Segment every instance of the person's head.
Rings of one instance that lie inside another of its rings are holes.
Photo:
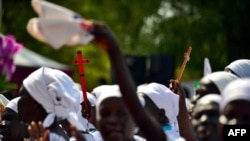
[[[151,83],[138,86],[137,91],[138,95],[144,97],[145,101],[145,106],[144,106],[147,111],[151,113],[151,114],[160,124],[163,127],[167,125],[171,127],[170,131],[175,131],[172,133],[178,132],[178,126],[177,117],[179,113],[179,96],[173,93],[170,89],[163,85],[158,83],[153,82]],[[176,133],[177,135],[179,137],[179,133]]]
[[[39,121],[43,121],[47,114],[47,113],[44,108],[43,108],[41,104],[40,104],[33,98],[32,97],[26,89],[25,87],[21,87],[19,93],[20,97],[18,101],[17,108],[18,113],[18,117],[20,121],[26,123],[24,124],[28,124],[32,121],[38,122]],[[31,113],[33,114],[30,114]]]
[[[241,78],[248,77],[250,77],[250,60],[248,59],[240,59],[236,60],[227,65],[224,70],[225,71],[232,73],[236,75]]]
[[[220,120],[219,118],[220,126],[221,140],[225,140],[223,138],[223,134],[224,126],[227,125],[245,125],[249,126],[250,124],[250,94],[249,96],[250,88],[250,78],[243,78],[234,81],[227,85],[225,89],[222,93],[222,100],[220,104]]]
[[[27,129],[27,125],[23,124],[24,123],[19,122],[18,117],[17,107],[17,103],[20,97],[16,97],[8,102],[4,110],[4,112],[5,113],[1,114],[2,121],[0,125],[0,134],[2,135],[1,140],[4,141],[8,141],[12,140],[19,141],[23,141],[23,138],[27,138],[29,136],[28,133]],[[17,130],[18,129],[20,130]]]
[[[241,78],[243,79],[239,79],[232,82],[226,87],[222,94],[222,100],[220,104],[221,115],[220,122],[225,125],[233,125],[246,124],[250,125],[250,109],[249,111],[250,105],[250,93],[249,95],[250,89],[250,78]]]
[[[221,100],[221,95],[215,94],[210,94],[212,93],[208,94],[199,99],[193,109],[192,116],[192,125],[197,138],[200,141],[215,141],[219,140],[219,135],[218,131],[220,111],[219,108],[219,104]]]
[[[102,136],[105,141],[118,141],[133,140],[134,131],[136,127],[136,126],[124,102],[121,96],[120,90],[118,85],[102,85],[97,87],[93,90],[97,97],[96,114],[96,122],[97,128],[100,132]]]
[[[21,121],[30,123],[32,121],[42,121],[45,128],[50,127],[55,121],[59,121],[65,119],[66,119],[72,124],[79,130],[83,130],[83,127],[78,123],[76,113],[69,110],[72,109],[80,98],[80,92],[75,85],[72,79],[65,73],[59,70],[45,67],[42,67],[31,73],[28,77],[24,79],[23,83],[23,87],[20,91],[20,98],[18,104],[18,114]]]
[[[195,90],[195,95],[192,101],[195,104],[197,101],[199,99],[207,94],[211,93],[220,94],[228,83],[238,78],[237,76],[231,73],[223,71],[216,71],[218,72],[214,72],[203,77],[201,79],[198,86]]]

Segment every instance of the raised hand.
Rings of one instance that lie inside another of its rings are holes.
[[[44,128],[42,122],[40,121],[37,123],[33,121],[32,121],[28,127],[28,131],[30,136],[30,139],[25,139],[24,141],[28,140],[37,141],[49,141],[49,135],[50,131],[49,130]]]

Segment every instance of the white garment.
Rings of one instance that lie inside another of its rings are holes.
[[[45,127],[49,127],[53,122],[55,118],[59,119],[66,119],[79,130],[84,131],[83,125],[79,124],[78,115],[79,114],[74,111],[72,111],[77,103],[78,105],[81,93],[74,83],[72,79],[65,73],[59,70],[49,68],[45,67],[42,67],[31,73],[28,77],[24,79],[23,84],[23,85],[29,93],[33,98],[35,100],[40,104],[41,104],[48,114],[44,121],[43,122],[43,126]]]
[[[95,140],[96,141],[103,141],[103,139],[100,132],[98,130],[94,132],[91,132],[91,133],[93,136]]]
[[[137,88],[137,92],[139,93],[143,93],[149,97],[156,105],[159,109],[164,109],[166,117],[168,117],[170,125],[174,128],[172,129],[179,134],[178,124],[177,119],[177,117],[179,113],[179,96],[171,91],[170,89],[165,86],[161,84],[152,82],[153,83],[145,84],[147,85],[142,85]]]
[[[172,133],[168,132],[165,131],[165,133],[167,137],[167,141],[186,141],[183,137],[174,135]]]
[[[87,141],[98,141],[96,140],[95,139],[92,134],[88,133],[83,133],[82,135],[85,139]],[[70,141],[76,141],[78,140],[74,137],[70,137]]]
[[[65,138],[57,134],[53,133],[49,133],[49,141],[67,141],[64,139]]]

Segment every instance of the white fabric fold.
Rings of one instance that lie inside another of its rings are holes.
[[[233,71],[235,74],[241,78],[248,77],[250,77],[250,60],[248,59],[240,59],[236,60],[232,62],[224,68],[227,69],[229,69]]]
[[[138,87],[137,92],[143,93],[147,95],[157,106],[158,108],[166,110],[165,111],[166,116],[169,118],[170,123],[173,123],[176,119],[179,113],[179,97],[178,95],[173,93],[170,89],[163,85],[158,83],[153,83],[155,82],[144,85],[142,87]]]
[[[20,98],[21,97],[17,97],[9,101],[7,105],[5,106],[11,109],[17,113],[18,113],[18,111],[17,104]]]
[[[71,78],[65,73],[59,70],[49,68],[45,67],[42,67],[32,73],[26,78],[24,79],[23,84],[26,89],[29,93],[38,103],[42,105],[42,106],[48,114],[44,121],[43,120],[44,127],[48,127],[52,124],[56,117],[57,120],[66,119],[77,128],[77,129],[82,130],[84,129],[76,118],[73,119],[68,115],[72,113],[70,113],[70,109],[72,109],[78,102],[81,94]]]

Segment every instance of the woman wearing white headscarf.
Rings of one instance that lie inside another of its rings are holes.
[[[225,125],[245,125],[249,126],[250,124],[250,93],[249,95],[250,89],[250,78],[243,78],[234,81],[227,85],[225,89],[222,93],[222,100],[220,104],[220,115],[221,133],[223,133],[222,127]],[[222,135],[222,139],[220,140],[227,140],[223,138],[223,137],[225,137]]]
[[[18,141],[22,141],[23,139],[24,138],[28,136],[27,127],[27,126],[22,123],[21,124],[18,120],[18,117],[17,112],[18,114],[17,108],[17,104],[20,97],[17,97],[9,101],[5,107],[4,112],[1,116],[2,120],[0,127],[1,141],[8,141],[13,140]]]
[[[234,81],[227,85],[227,86],[223,92],[222,95],[222,100],[220,104],[221,116],[222,114],[220,121],[224,124],[236,125],[237,124],[250,124],[250,110],[249,112],[250,104],[250,93],[249,95],[250,89],[250,78],[242,78],[244,79],[239,79]]]
[[[222,71],[216,71],[201,78],[201,79],[198,86],[195,90],[195,95],[193,101],[193,102],[195,105],[196,101],[207,94],[212,93],[221,94],[224,89],[226,86],[228,84],[234,80],[238,79],[239,77],[234,74],[228,72]]]
[[[145,108],[151,112],[152,114],[161,125],[164,131],[171,136],[175,138],[180,138],[180,135],[178,125],[177,117],[179,113],[179,96],[175,94],[169,89],[165,86],[161,84],[157,83],[150,83],[148,84],[139,86],[137,90],[137,93],[145,99]],[[149,106],[152,105],[148,102],[152,102],[154,103],[152,104],[156,106]],[[149,98],[150,100],[147,99]],[[159,113],[156,112],[158,111]]]
[[[80,131],[84,131],[84,128],[79,122],[77,113],[72,110],[77,102],[80,98],[81,93],[80,92],[70,77],[62,71],[45,67],[41,67],[32,73],[26,78],[25,78],[23,82],[23,86],[19,92],[20,96],[18,103],[18,115],[21,122],[25,123],[29,123],[33,121],[37,122],[42,121],[43,127],[50,130],[50,136],[51,140],[56,138],[63,141],[70,139],[66,134],[64,129],[60,127],[58,122],[66,119],[69,123],[73,125]]]
[[[228,65],[225,67],[225,71],[230,72],[236,75],[241,78],[248,77],[250,77],[250,60],[248,59],[239,59],[237,60],[236,60],[232,62]]]
[[[193,109],[192,116],[192,122],[193,128],[196,134],[197,140],[202,141],[219,141],[220,137],[219,130],[218,132],[219,126],[219,118],[220,114],[219,105],[221,101],[221,95],[211,93],[209,94],[208,94],[199,99]]]
[[[96,87],[93,91],[93,93],[97,96],[96,115],[96,121],[97,127],[100,132],[102,136],[104,141],[125,141],[123,140],[130,141],[145,141],[145,139],[139,136],[135,135],[136,125],[127,108],[124,103],[123,98],[122,100],[120,89],[118,85],[103,85]],[[144,103],[143,99],[141,99],[142,104]]]

